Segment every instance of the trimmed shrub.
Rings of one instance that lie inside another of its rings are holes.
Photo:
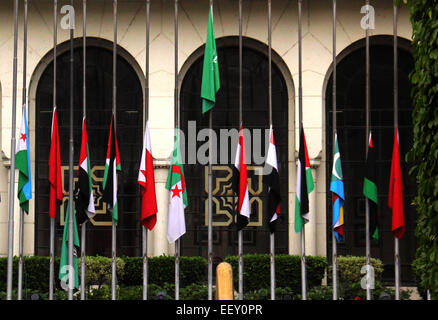
[[[104,284],[110,284],[112,275],[112,259],[107,257],[99,256],[85,256],[86,274],[86,281],[85,283],[87,287],[91,285],[97,285],[100,287]],[[125,261],[121,258],[116,258],[116,271],[117,279],[123,278],[124,274]],[[78,259],[78,268],[79,276],[81,273],[81,259]]]
[[[23,259],[23,289],[26,289],[43,292],[48,292],[49,288],[49,280],[50,258],[46,256],[25,256]],[[7,257],[0,258],[0,291],[6,291],[7,281]],[[61,289],[59,281],[56,281],[59,268],[60,258],[56,256],[54,261],[55,279],[55,289]],[[13,264],[13,284],[15,285],[18,280],[18,257],[14,257]]]
[[[167,283],[175,283],[175,258],[172,256],[164,256],[152,257],[148,258],[148,283],[152,283],[161,286]],[[180,259],[180,283],[182,288],[190,284],[201,284],[206,282],[207,270],[207,262],[204,258],[196,256],[190,257],[182,256]],[[143,282],[143,257],[123,257],[125,264],[125,276],[121,280],[120,285],[126,286],[141,285]]]
[[[361,273],[361,268],[366,265],[366,257],[362,256],[338,256],[338,278],[340,282],[347,282],[351,283],[356,282],[360,282],[365,275],[364,273]],[[381,260],[373,258],[370,258],[370,264],[374,269],[375,281],[381,281],[382,277],[383,269],[383,264]],[[332,267],[331,263],[328,267],[328,280],[331,284],[332,278]]]
[[[267,254],[248,254],[243,256],[244,264],[243,276],[244,278],[244,291],[248,292],[270,287],[270,256]],[[294,292],[301,292],[301,257],[296,255],[283,255],[275,255],[276,282],[278,287],[289,287]],[[317,256],[306,256],[306,261],[307,281],[309,289],[316,286],[321,285],[327,265],[326,258]],[[238,256],[229,256],[225,258],[226,262],[230,263],[233,269],[233,278],[235,289],[238,285]]]
[[[270,288],[262,288],[264,289],[260,289],[244,293],[244,299],[247,300],[270,300],[271,298],[271,293]],[[278,287],[275,291],[276,300],[290,300],[295,299],[295,294],[292,290],[292,289],[288,287],[282,288],[283,287]]]

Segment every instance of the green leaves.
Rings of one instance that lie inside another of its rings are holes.
[[[433,0],[417,0],[408,2],[413,33],[413,42],[415,65],[410,77],[413,88],[411,93],[413,100],[413,117],[414,139],[413,147],[405,158],[414,165],[409,174],[413,175],[418,183],[416,199],[414,200],[418,215],[417,220],[416,235],[418,239],[418,247],[414,264],[414,268],[421,287],[430,290],[432,297],[438,298],[438,188],[438,40],[438,8]]]

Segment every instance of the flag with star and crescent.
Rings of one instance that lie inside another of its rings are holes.
[[[20,207],[27,213],[29,212],[29,201],[32,197],[31,182],[31,177],[29,147],[27,117],[26,104],[23,107],[23,114],[20,132],[20,136],[17,145],[15,161],[15,165],[19,172],[18,183],[18,198],[20,203]]]
[[[179,143],[178,134],[175,137],[175,144],[168,176],[166,184],[166,189],[170,191],[170,198],[168,216],[168,225],[167,236],[169,243],[172,243],[180,238],[186,231],[185,219],[184,214],[184,209],[188,206],[186,185],[185,183],[183,167]]]

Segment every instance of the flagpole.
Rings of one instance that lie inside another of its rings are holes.
[[[113,30],[114,34],[113,49],[113,115],[114,119],[113,120],[114,131],[116,131],[116,112],[117,108],[116,93],[116,79],[117,71],[116,73],[117,63],[117,0],[113,0]],[[117,228],[116,224],[113,218],[112,225],[112,300],[116,300],[116,265],[116,232]],[[117,181],[117,174],[115,178]],[[116,146],[110,146],[115,147]]]
[[[209,112],[209,153],[208,176],[208,300],[213,300],[213,288],[212,290],[213,283],[213,255],[212,232],[212,217],[213,213],[212,202],[212,158],[213,154],[212,145],[212,133],[213,111],[212,107]],[[210,0],[210,7],[212,18],[214,20],[213,13],[213,0]]]
[[[398,134],[398,48],[397,29],[398,9],[397,5],[394,5],[393,23],[394,33],[393,31],[394,37],[394,134]],[[398,237],[394,237],[395,267],[395,285],[396,289],[395,292],[395,296],[396,300],[400,300],[400,287],[401,283],[400,270],[399,241]]]
[[[150,0],[146,0],[146,43],[145,52],[146,56],[145,65],[145,89],[144,102],[145,122],[144,126],[146,127],[149,116],[149,45],[150,23]],[[143,264],[143,300],[147,300],[148,273],[148,266],[147,245],[147,241],[148,231],[146,226],[142,226],[142,242]]]
[[[26,105],[26,80],[27,58],[27,35],[28,13],[28,1],[24,0],[24,19],[23,42],[23,77],[22,100],[22,106]],[[17,289],[18,300],[22,300],[22,288],[23,266],[23,241],[24,215],[24,211],[20,206],[20,213],[19,236],[19,249],[18,272],[18,291]],[[28,137],[25,138],[28,139]]]
[[[13,65],[13,76],[12,109],[12,118],[11,141],[11,156],[10,173],[9,196],[8,240],[8,254],[7,277],[7,301],[12,299],[13,253],[14,243],[13,245],[14,237],[14,197],[15,175],[15,156],[16,132],[15,134],[16,118],[17,72],[17,61],[18,39],[18,7],[19,5],[18,0],[14,0],[14,42]]]
[[[368,26],[365,31],[366,31],[366,156],[368,156],[369,144],[370,120],[370,68],[369,31]],[[369,201],[367,198],[365,202],[366,206],[366,260],[367,270],[366,277],[367,281],[366,290],[366,296],[367,300],[371,300],[370,275],[370,214]],[[366,5],[369,6],[369,0],[366,0]]]
[[[302,0],[298,0],[298,54],[299,80],[298,96],[299,104],[299,129],[301,133],[303,127],[302,100],[302,24],[301,20],[302,14]],[[301,232],[301,256],[302,294],[302,300],[307,300],[306,270],[305,247],[305,225],[303,225]]]
[[[87,14],[87,0],[83,0],[83,119],[87,118],[86,117],[86,36]],[[86,272],[85,268],[86,268],[85,264],[86,248],[85,250],[86,244],[86,227],[87,221],[83,221],[81,228],[81,291],[80,289],[81,295],[81,300],[85,300],[85,290]]]
[[[269,124],[271,128],[273,124],[272,115],[272,24],[271,26],[272,11],[271,0],[268,0],[268,92],[269,100],[268,98],[269,110]],[[270,233],[270,267],[271,289],[271,300],[275,300],[275,287],[276,289],[275,282],[275,233]]]
[[[333,48],[332,52],[333,60],[333,75],[332,88],[333,118],[332,132],[333,144],[333,155],[335,152],[336,144],[337,122],[337,112],[336,89],[336,0],[333,0]],[[337,246],[335,234],[334,225],[332,225],[332,262],[333,300],[338,300],[338,296],[337,261]],[[333,220],[332,224],[335,222]]]
[[[73,265],[73,242],[74,237],[73,232],[74,227],[73,222],[74,217],[73,204],[73,166],[74,144],[74,133],[73,129],[74,121],[73,122],[74,116],[74,31],[72,21],[70,21],[70,122],[69,153],[69,200],[68,233],[69,233],[68,240],[68,263],[71,268]],[[69,274],[68,299],[73,301],[73,288],[74,278],[73,274],[70,269]],[[75,1],[71,0],[71,5],[72,7]]]
[[[53,300],[54,282],[54,253],[55,239],[54,241],[55,235],[55,218],[51,218],[49,214],[50,224],[50,265],[49,270],[49,300]],[[53,29],[54,33],[53,38],[53,50],[54,54],[53,63],[54,64],[53,71],[53,112],[56,107],[56,82],[57,76],[56,78],[57,62],[56,64],[57,56],[57,0],[54,0],[54,12]]]
[[[174,54],[175,58],[174,63],[174,101],[175,109],[177,117],[177,122],[176,126],[178,131],[180,128],[180,113],[178,97],[178,0],[175,0],[174,17],[174,35],[175,39]],[[179,280],[180,270],[180,237],[175,242],[175,300],[179,300],[180,278]]]
[[[243,68],[243,50],[242,27],[242,0],[239,0],[239,126],[242,126],[243,94],[243,80],[242,76]],[[238,253],[239,261],[238,265],[239,269],[238,276],[238,296],[239,300],[243,300],[243,263],[244,265],[243,258],[243,231],[242,229],[238,231]]]

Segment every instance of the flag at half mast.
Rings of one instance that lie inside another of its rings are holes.
[[[73,266],[69,265],[68,253],[69,233],[69,204],[67,200],[66,205],[66,212],[62,243],[61,252],[60,266],[59,273],[59,279],[66,284],[70,285],[72,279],[73,284],[72,287],[78,289],[79,284],[78,269],[78,254],[77,254],[80,245],[77,225],[75,212],[73,206]],[[69,273],[73,271],[73,274]]]
[[[273,233],[276,231],[276,227],[278,216],[280,213],[280,204],[281,200],[280,189],[280,185],[278,169],[277,154],[272,125],[270,126],[269,145],[267,155],[265,163],[265,170],[264,181],[268,188],[268,219],[270,232]]]
[[[377,180],[375,154],[371,130],[369,136],[369,145],[367,157],[366,162],[366,173],[364,178],[363,189],[363,194],[366,198],[365,200],[369,202],[370,231],[369,229],[370,234],[373,239],[378,240],[379,235],[378,224],[378,196],[376,180]]]
[[[157,205],[155,187],[154,171],[152,154],[150,136],[148,122],[146,122],[146,125],[143,143],[143,147],[138,177],[138,182],[141,187],[141,221],[142,225],[150,230],[154,229],[157,219]]]
[[[173,243],[186,233],[185,216],[184,211],[188,204],[187,193],[182,160],[179,143],[178,134],[175,137],[175,144],[166,184],[166,189],[170,191],[170,196],[168,214],[168,223],[167,238],[169,243]]]
[[[202,78],[201,90],[202,106],[202,113],[205,113],[214,107],[216,100],[216,94],[220,88],[219,67],[218,63],[218,59],[215,41],[214,29],[213,22],[213,16],[212,9],[210,9],[209,14],[207,34],[206,40]]]
[[[344,192],[343,176],[342,171],[341,161],[338,142],[338,137],[336,132],[335,135],[335,146],[333,158],[333,164],[331,182],[330,186],[330,190],[333,194],[333,229],[336,238],[339,243],[343,238],[344,212],[344,203],[345,199]]]
[[[121,166],[118,147],[116,136],[114,121],[114,115],[113,113],[111,120],[109,136],[107,154],[106,158],[104,175],[103,188],[103,195],[102,200],[106,202],[108,211],[112,213],[112,219],[114,224],[117,224],[118,220],[118,212],[117,189],[117,175],[121,170]]]
[[[80,154],[78,174],[78,185],[75,202],[76,207],[77,221],[78,224],[81,224],[90,219],[94,217],[95,213],[94,199],[92,185],[91,170],[86,125],[86,117],[83,118],[82,134],[81,149]]]
[[[392,158],[390,181],[389,190],[388,201],[388,205],[392,210],[392,230],[394,237],[401,239],[405,232],[404,210],[403,199],[403,185],[401,169],[400,163],[399,146],[399,132],[397,127],[394,139],[393,153]]]
[[[17,145],[15,161],[15,165],[19,172],[18,185],[18,193],[17,195],[19,200],[20,206],[28,215],[29,211],[29,201],[32,197],[31,182],[31,176],[29,148],[29,140],[27,120],[27,109],[25,104],[23,107],[23,113],[21,126],[20,131],[20,136]]]
[[[311,172],[310,164],[304,132],[304,128],[301,129],[300,136],[299,152],[298,157],[296,194],[295,211],[295,226],[294,228],[296,233],[301,232],[304,227],[304,224],[309,221],[309,194],[313,191],[314,187],[313,178]]]
[[[236,211],[237,215],[236,220],[236,226],[238,231],[242,230],[242,229],[248,225],[250,218],[250,212],[249,197],[247,177],[247,164],[245,152],[244,134],[243,129],[243,125],[241,125],[238,141],[236,154],[235,158],[235,162],[233,168],[233,176],[232,187],[234,192],[237,196],[237,206]]]
[[[57,115],[57,108],[54,106],[52,118],[51,135],[51,141],[49,157],[49,173],[50,193],[49,214],[52,219],[55,218],[57,208],[62,204],[63,196],[63,191],[61,171],[61,161],[60,150],[59,135]]]

